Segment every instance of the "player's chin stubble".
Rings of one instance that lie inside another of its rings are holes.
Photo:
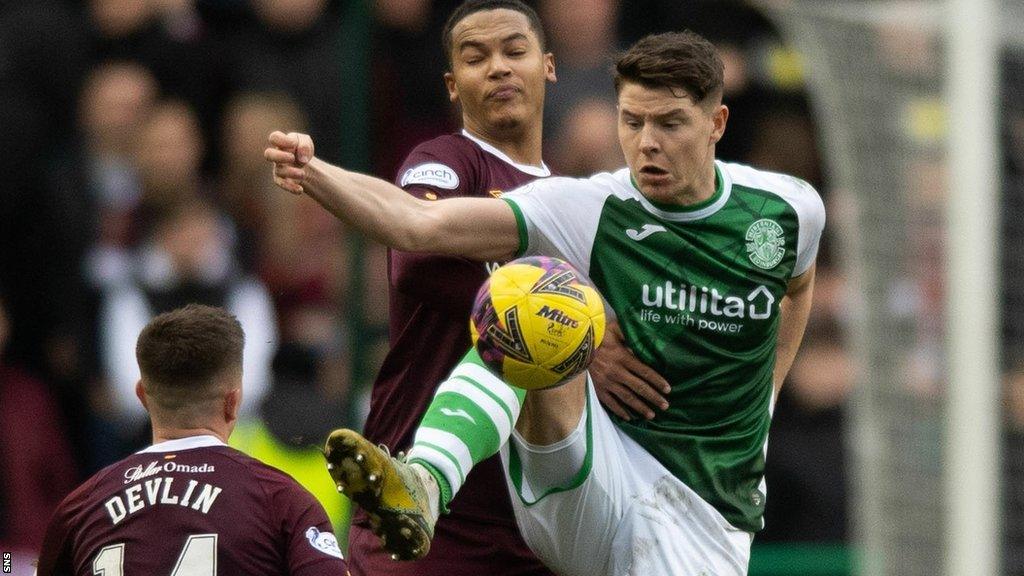
[[[495,127],[501,130],[514,130],[521,126],[522,122],[521,114],[519,114],[511,110],[501,110],[493,113],[492,116],[492,122]]]

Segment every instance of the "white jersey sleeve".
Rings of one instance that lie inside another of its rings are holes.
[[[780,195],[794,207],[799,220],[799,229],[797,247],[797,259],[793,274],[793,278],[805,273],[815,261],[826,219],[824,204],[815,189],[809,184],[801,180],[795,179],[798,185],[790,189],[781,191]]]
[[[508,202],[515,214],[520,228],[520,255],[543,255],[559,257],[567,261],[585,275],[589,276],[591,253],[605,200],[613,193],[614,180],[611,174],[603,173],[586,179],[559,177],[537,180],[503,195],[502,199]]]
[[[796,263],[791,277],[797,277],[805,273],[815,261],[826,218],[824,205],[817,191],[808,182],[792,176],[758,170],[744,165],[728,163],[719,163],[720,168],[728,171],[730,177],[735,184],[766,190],[780,197],[792,207],[798,218],[798,231]]]

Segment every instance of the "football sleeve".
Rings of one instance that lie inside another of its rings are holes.
[[[335,576],[347,574],[347,566],[339,544],[326,513],[321,504],[308,492],[296,483],[290,482],[280,487],[273,496],[276,502],[273,507],[283,513],[282,523],[287,550],[286,562],[289,576]]]
[[[808,183],[795,177],[783,176],[784,185],[778,187],[775,192],[785,200],[793,209],[796,214],[798,222],[798,229],[796,247],[796,260],[794,268],[791,274],[793,278],[803,275],[815,261],[826,218],[824,205],[818,192]]]
[[[412,151],[400,168],[396,177],[395,184],[414,196],[426,200],[434,200],[453,197],[472,196],[481,186],[478,166],[454,143],[444,140],[436,140],[421,144]]]
[[[611,193],[598,177],[583,179],[557,177],[534,181],[500,197],[509,204],[515,214],[520,232],[520,246],[519,255],[546,255],[564,259],[589,278],[590,258],[604,201]]]
[[[73,569],[69,538],[69,531],[62,506],[53,515],[47,528],[41,549],[36,571],[36,576],[69,576],[74,574]]]
[[[430,306],[459,316],[468,316],[476,286],[486,278],[483,263],[459,257],[406,252],[391,250],[389,254],[389,280],[396,290]],[[427,143],[413,150],[399,171],[396,183],[411,195],[421,199],[432,200],[463,196],[477,196],[480,186],[478,170],[474,163],[454,150],[434,150],[439,144]],[[479,283],[467,282],[452,282],[452,277],[479,277]]]
[[[794,277],[800,276],[809,269],[816,259],[821,236],[824,228],[826,217],[824,205],[819,195],[810,184],[804,183],[802,193],[798,196],[799,201],[795,203],[799,221],[799,228],[796,265],[793,272]]]

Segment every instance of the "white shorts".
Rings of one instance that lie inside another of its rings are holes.
[[[565,466],[578,473],[562,487],[530,486],[529,477],[530,449],[516,433],[501,450],[516,519],[525,541],[543,562],[562,576],[746,576],[752,535],[732,527],[722,516],[613,423],[588,382],[587,422],[585,432],[572,441],[545,450],[545,455],[565,453]],[[587,442],[586,450],[572,447],[576,442]]]

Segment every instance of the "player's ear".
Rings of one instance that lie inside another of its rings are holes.
[[[557,82],[554,53],[545,53],[544,57],[545,77],[548,82]]]
[[[135,388],[135,393],[137,397],[148,412],[149,410],[148,402],[147,401],[141,379],[137,381]]]
[[[237,419],[242,400],[242,391],[240,387],[236,387],[227,392],[223,399],[223,416],[226,423],[230,424],[234,423]]]
[[[723,104],[719,104],[714,111],[712,120],[714,125],[711,135],[711,144],[715,144],[723,137],[726,126],[729,113],[728,107]]]
[[[449,95],[449,99],[453,104],[459,101],[458,91],[458,87],[452,72],[446,72],[444,75],[444,81]]]

